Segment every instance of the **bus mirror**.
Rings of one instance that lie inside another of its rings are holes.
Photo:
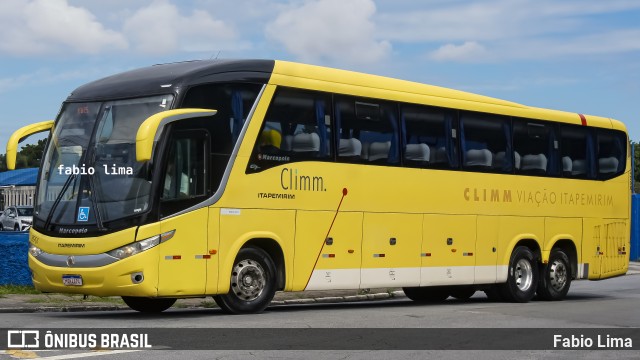
[[[8,170],[15,170],[18,145],[21,142],[31,135],[42,132],[50,130],[54,124],[53,120],[46,121],[32,124],[23,127],[13,133],[10,138],[7,144],[6,149],[6,161]]]
[[[184,108],[165,111],[155,114],[147,118],[139,127],[136,136],[136,161],[141,162],[151,160],[154,144],[160,136],[164,127],[168,124],[176,121],[200,117],[212,116],[216,114],[218,110],[190,108]]]

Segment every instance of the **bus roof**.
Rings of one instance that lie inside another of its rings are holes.
[[[179,93],[183,90],[193,85],[212,82],[227,81],[231,82],[239,81],[267,83],[273,70],[274,60],[197,60],[190,61],[155,65],[125,72],[106,77],[81,86],[74,90],[67,100],[72,101],[88,101],[127,98],[142,96],[172,93]]]
[[[154,65],[117,74],[94,81],[79,87],[68,97],[67,101],[97,101],[174,93],[180,96],[183,91],[194,85],[216,82],[246,82],[267,83],[329,91],[349,93],[355,95],[354,90],[360,89],[362,94],[379,94],[382,98],[414,99],[416,103],[429,103],[440,106],[551,120],[577,124],[581,124],[581,117],[575,113],[532,107],[509,101],[452,89],[369,74],[292,62],[275,60],[219,60],[198,60]],[[618,121],[596,116],[585,116],[589,125],[624,130],[624,125]]]

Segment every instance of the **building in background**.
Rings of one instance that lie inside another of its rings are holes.
[[[38,171],[37,167],[3,172],[0,173],[0,209],[4,209],[9,206],[18,205],[33,206],[35,194],[35,187]]]

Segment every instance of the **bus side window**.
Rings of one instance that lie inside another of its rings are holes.
[[[625,169],[626,151],[626,137],[624,133],[614,130],[598,129],[597,134],[598,150],[597,154],[598,172],[598,179],[610,179],[623,173]]]
[[[209,141],[208,131],[204,129],[196,129],[198,130],[179,131],[174,134],[169,143],[164,175],[161,179],[162,181],[161,192],[162,212],[164,216],[184,209],[204,199],[208,194],[208,163]]]
[[[558,160],[558,145],[552,125],[534,121],[527,119],[513,119],[513,140],[515,172],[518,174],[541,175],[558,175],[561,167]]]
[[[373,164],[396,165],[400,164],[399,124],[397,114],[397,105],[373,99],[358,99],[346,96],[338,98],[335,105],[336,127],[338,134],[338,161]]]
[[[450,110],[425,106],[408,105],[404,104],[401,107],[401,134],[404,146],[403,157],[404,165],[410,167],[422,167],[448,169],[458,167],[457,139],[456,134],[455,113]]]
[[[596,167],[594,159],[595,153],[595,145],[593,139],[588,129],[582,126],[566,125],[560,125],[560,132],[561,158],[564,177],[588,179],[594,179]]]
[[[291,162],[300,161],[324,161],[333,159],[333,152],[331,126],[331,101],[328,94],[286,88],[282,88],[277,91],[266,115],[264,123],[256,141],[247,173],[256,172]]]
[[[514,163],[517,167],[516,159],[511,148],[511,130],[509,118],[504,116],[483,114],[467,112],[461,112],[460,126],[461,138],[461,151],[464,169],[475,171],[513,173]]]

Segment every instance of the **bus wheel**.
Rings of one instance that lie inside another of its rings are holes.
[[[157,298],[135,297],[131,297],[123,296],[122,298],[125,303],[132,309],[139,312],[146,313],[159,313],[164,311],[171,307],[177,300],[174,298]]]
[[[449,287],[443,286],[434,286],[432,287],[407,287],[403,288],[405,295],[410,299],[417,302],[428,303],[434,303],[441,302],[445,300],[449,297]]]
[[[230,290],[228,294],[214,296],[214,300],[223,311],[233,314],[254,313],[262,312],[270,303],[275,293],[276,287],[276,274],[274,262],[265,251],[259,248],[247,247],[240,250],[237,256],[232,270],[231,279]]]
[[[544,300],[550,300],[554,301],[561,300],[565,297],[569,290],[572,278],[572,274],[569,259],[563,250],[559,249],[553,249],[550,255],[548,264],[544,265],[540,271],[540,278],[537,291],[538,297]]]
[[[528,302],[534,297],[538,283],[538,262],[535,260],[533,252],[527,247],[523,246],[518,246],[512,253],[509,265],[507,282],[500,286],[501,295],[505,300],[513,302]]]
[[[454,298],[460,300],[466,300],[470,298],[474,295],[476,291],[474,287],[470,286],[455,286],[450,289],[450,295]]]

